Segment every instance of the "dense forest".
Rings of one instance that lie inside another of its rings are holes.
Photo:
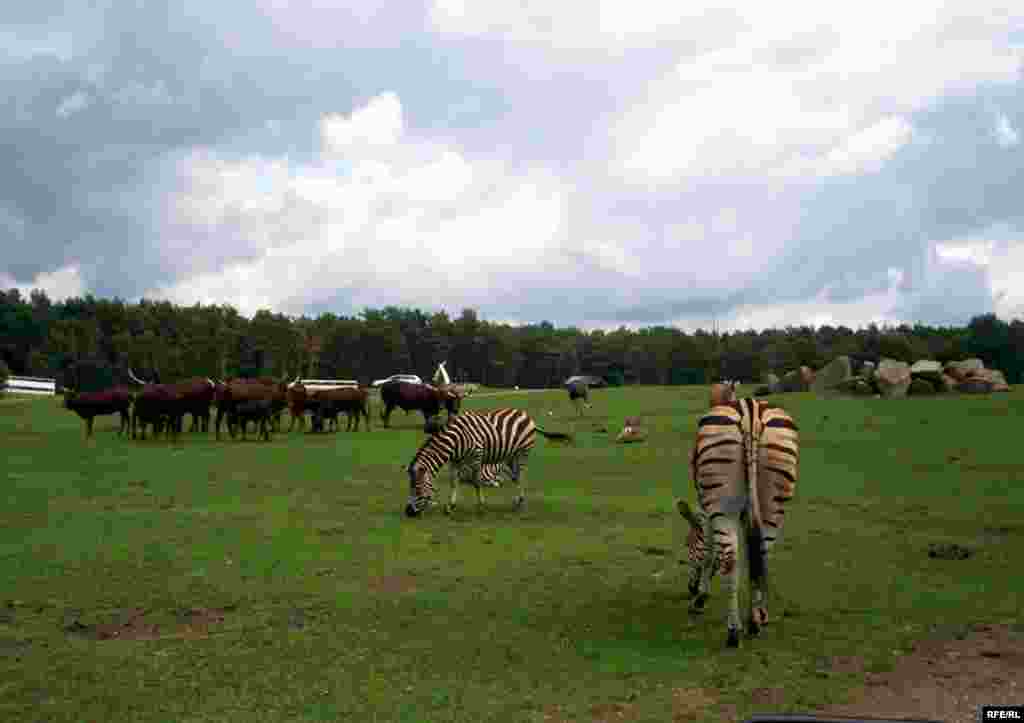
[[[71,298],[55,303],[39,290],[26,298],[16,289],[0,293],[0,372],[63,379],[70,369],[88,367],[118,371],[130,366],[140,374],[158,373],[162,382],[190,376],[274,376],[357,379],[363,383],[398,372],[416,373],[427,379],[443,359],[453,379],[495,386],[549,387],[576,373],[603,375],[612,384],[699,384],[726,377],[753,382],[771,370],[778,374],[804,364],[816,369],[842,353],[861,359],[892,358],[911,362],[920,359],[951,360],[977,356],[989,367],[1003,370],[1010,384],[1020,383],[1024,372],[1024,321],[1005,322],[991,314],[976,316],[965,328],[906,326],[853,330],[845,327],[802,327],[716,334],[701,330],[691,334],[665,326],[607,332],[555,327],[547,322],[517,327],[483,321],[473,309],[464,309],[458,317],[403,308],[367,309],[355,318],[325,313],[316,318],[291,317],[262,310],[249,319],[228,305],[177,306],[165,301],[125,302],[119,299]]]

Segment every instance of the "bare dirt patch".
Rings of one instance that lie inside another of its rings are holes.
[[[1017,631],[1007,625],[979,625],[953,639],[937,637],[917,643],[912,653],[899,659],[893,671],[879,674],[868,673],[865,687],[853,692],[850,703],[821,709],[818,714],[921,718],[939,720],[949,723],[975,723],[980,705],[1019,704],[1024,697],[1024,630]]]
[[[672,690],[673,723],[683,723],[696,720],[701,717],[703,712],[719,704],[719,698],[714,692],[701,688],[681,688]]]
[[[416,591],[415,579],[413,576],[405,575],[387,575],[372,578],[369,582],[369,587],[371,591],[392,595],[404,594]]]
[[[97,640],[153,640],[165,638],[179,638],[194,639],[207,637],[218,626],[224,623],[229,610],[196,607],[178,612],[176,620],[168,624],[153,621],[154,615],[149,611],[139,608],[131,610],[123,614],[118,622],[108,623],[84,624],[77,619],[65,628],[65,632]]]

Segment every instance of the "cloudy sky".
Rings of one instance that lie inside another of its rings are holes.
[[[248,315],[263,307],[291,314],[342,313],[393,304],[457,313],[469,305],[491,320],[605,327],[662,324],[756,328],[800,323],[861,325],[874,321],[962,324],[979,312],[1024,318],[1024,3],[985,0],[669,4],[661,0],[486,1],[446,0],[68,1],[36,0],[0,9],[0,287],[43,288],[56,297],[86,293],[232,304]]]

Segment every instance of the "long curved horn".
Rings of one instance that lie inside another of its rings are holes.
[[[138,384],[143,385],[149,384],[147,382],[143,381],[138,378],[134,375],[133,371],[129,366],[128,373],[131,380]]]

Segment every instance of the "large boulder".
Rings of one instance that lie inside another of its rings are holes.
[[[815,378],[814,371],[805,366],[801,366],[800,368],[789,372],[782,377],[779,387],[779,391],[786,392],[799,392],[808,391]]]
[[[834,391],[843,394],[847,394],[855,396],[870,396],[877,393],[870,379],[863,376],[854,376],[843,381],[834,387]]]
[[[881,359],[875,375],[875,381],[882,397],[902,397],[906,395],[912,379],[909,364],[890,359]]]
[[[984,369],[984,364],[982,360],[977,358],[972,358],[967,360],[948,362],[945,366],[945,372],[958,381],[962,381],[971,376],[971,372],[976,372]]]
[[[907,395],[916,396],[932,395],[936,393],[937,389],[935,385],[927,379],[920,377],[912,377],[911,382],[907,390]]]
[[[832,390],[846,380],[852,378],[852,367],[850,358],[846,356],[839,356],[816,373],[810,389],[818,394],[823,394]]]
[[[978,379],[991,383],[993,392],[1002,392],[1011,391],[1007,383],[1005,377],[1001,371],[992,369],[973,370],[967,380],[968,381]]]
[[[934,385],[940,383],[943,372],[943,368],[941,363],[937,361],[927,360],[920,360],[912,365],[910,370],[913,378],[921,378],[930,382]]]
[[[639,417],[627,417],[625,421],[623,429],[616,438],[616,442],[623,443],[640,442],[646,440],[647,433]]]

